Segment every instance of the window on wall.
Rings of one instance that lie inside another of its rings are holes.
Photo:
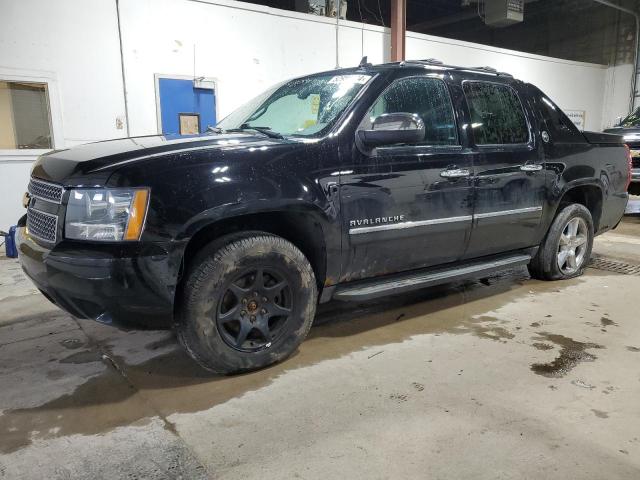
[[[419,145],[445,146],[458,144],[457,132],[452,105],[447,88],[442,80],[428,77],[411,77],[396,81],[381,95],[371,109],[363,125],[364,129],[369,129],[376,117],[386,113],[398,113],[402,112],[416,114],[421,117],[425,125],[425,137]]]
[[[529,142],[529,132],[523,108],[515,91],[510,86],[498,84],[472,81],[474,82],[464,82],[463,86],[466,99],[470,110],[473,134],[476,144],[481,145],[506,144],[520,144]]]
[[[43,83],[34,83],[6,81],[0,80],[0,149],[52,149],[52,139],[47,86]]]

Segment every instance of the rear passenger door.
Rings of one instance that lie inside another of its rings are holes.
[[[422,118],[426,127],[424,139],[416,144],[393,144],[368,150],[360,145],[354,146],[340,173],[341,209],[344,223],[345,243],[348,247],[343,249],[343,281],[347,281],[392,273],[456,261],[463,255],[471,226],[471,189],[472,174],[471,155],[465,154],[459,140],[456,120],[462,103],[453,105],[446,82],[440,75],[419,75],[400,78],[391,83],[373,103],[361,121],[358,129],[370,130],[373,120],[379,115],[403,112],[416,114]]]
[[[475,169],[473,226],[465,258],[474,258],[536,245],[539,241],[539,235],[546,188],[544,165],[544,154],[535,135],[535,119],[527,113],[532,110],[528,103],[528,97],[517,90],[517,84],[511,84],[476,80],[466,80],[462,84],[470,115]]]

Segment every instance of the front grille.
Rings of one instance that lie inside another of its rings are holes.
[[[58,217],[55,215],[39,211],[32,208],[27,209],[27,228],[30,235],[46,242],[55,243],[57,230]]]
[[[33,178],[29,181],[28,192],[34,197],[57,203],[61,203],[64,190],[62,186]]]

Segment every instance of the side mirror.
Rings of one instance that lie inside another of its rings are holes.
[[[383,114],[375,118],[371,130],[359,130],[358,135],[363,144],[369,147],[372,147],[402,143],[407,144],[417,143],[423,140],[425,135],[425,125],[421,118],[415,114],[403,112]]]

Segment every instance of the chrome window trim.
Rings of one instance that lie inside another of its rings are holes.
[[[465,215],[467,216],[449,217],[419,221],[410,221],[392,224],[377,225],[373,226],[351,228],[349,231],[349,235],[354,235],[382,231],[413,228],[423,226],[468,221],[472,220],[472,215]]]
[[[527,213],[538,212],[543,210],[542,206],[538,206],[534,207],[529,207],[517,209],[500,211],[490,212],[475,214],[474,217],[479,219],[484,218],[489,218],[503,216],[513,215]]]
[[[35,198],[51,203],[62,204],[62,200],[64,196],[65,189],[62,185],[54,183],[41,180],[35,177],[31,177],[28,186],[27,190],[31,197]],[[55,187],[60,189],[60,198],[58,201],[43,197],[39,195],[35,194],[31,192],[31,182],[39,183]]]
[[[57,241],[58,223],[59,219],[58,215],[56,215],[30,207],[27,210],[27,226],[29,225],[28,218],[29,211],[34,211],[40,214],[48,217],[52,217],[55,219],[54,232],[54,239],[52,240],[46,239],[34,233],[29,229],[27,229],[29,236],[33,237],[43,242],[50,244],[55,244]]]

